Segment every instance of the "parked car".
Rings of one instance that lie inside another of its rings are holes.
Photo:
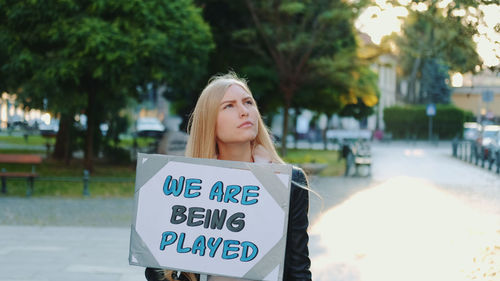
[[[500,125],[488,125],[484,126],[480,133],[480,135],[478,139],[477,138],[478,144],[479,144],[484,147],[489,145],[493,142],[497,135],[500,131]]]
[[[464,130],[463,131],[463,139],[466,140],[472,141],[476,140],[479,136],[481,130],[481,126],[479,123],[473,122],[465,122],[463,126]]]
[[[480,148],[481,158],[482,159],[486,161],[491,159],[492,158],[491,151],[495,141],[498,139],[498,135],[500,134],[500,125],[487,125],[482,128],[482,129],[480,134],[477,140],[477,144]]]
[[[164,134],[165,130],[165,126],[156,118],[152,117],[142,117],[144,118],[139,118],[136,122],[136,132],[137,136],[142,137],[160,137]]]
[[[483,147],[485,161],[487,161],[490,169],[492,167],[493,163],[500,163],[499,159],[500,155],[500,130],[498,131],[497,131],[493,138],[488,139],[486,143],[488,144]]]

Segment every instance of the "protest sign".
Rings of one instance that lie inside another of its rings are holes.
[[[172,269],[203,274],[258,280],[282,281],[287,229],[291,177],[292,169],[291,165],[263,164],[207,159],[188,158],[178,156],[139,154],[137,160],[137,170],[135,192],[135,212],[132,224],[129,261],[132,265]]]

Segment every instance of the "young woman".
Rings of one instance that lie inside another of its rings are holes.
[[[238,78],[234,73],[213,77],[202,92],[193,111],[188,128],[190,135],[186,150],[186,156],[191,157],[262,163],[284,163],[277,153],[266,127],[263,122],[250,90],[245,80]],[[308,255],[308,233],[307,235],[309,197],[306,177],[301,169],[293,167],[289,216],[285,259],[284,276],[283,280],[290,281],[311,281],[310,262]],[[178,273],[167,270],[159,270],[146,268],[146,277],[149,281],[175,279]],[[226,281],[239,280],[224,277],[210,276],[207,281]],[[193,274],[186,274],[181,278],[196,280],[197,276]]]

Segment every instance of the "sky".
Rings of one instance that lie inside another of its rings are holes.
[[[389,35],[393,32],[399,33],[404,19],[408,14],[407,8],[402,6],[394,6],[386,2],[386,0],[375,0],[377,6],[372,6],[363,11],[355,24],[357,29],[369,35],[374,43],[379,44],[383,36]],[[480,25],[478,29],[480,35],[473,38],[477,45],[477,51],[482,59],[485,66],[495,66],[500,64],[500,60],[496,57],[500,54],[500,43],[493,42],[500,42],[500,34],[494,31],[494,26],[500,23],[500,5],[483,5],[479,7],[484,12],[484,21],[486,25]],[[414,9],[422,11],[427,9],[424,4],[417,5],[408,0],[398,0],[400,4],[407,6],[409,5]],[[443,0],[441,5],[446,5],[453,0]]]

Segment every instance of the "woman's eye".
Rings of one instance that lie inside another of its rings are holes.
[[[252,100],[248,100],[247,99],[246,104],[252,105],[253,103],[253,101]]]
[[[228,104],[224,106],[223,109],[226,109],[232,107],[232,104]]]

